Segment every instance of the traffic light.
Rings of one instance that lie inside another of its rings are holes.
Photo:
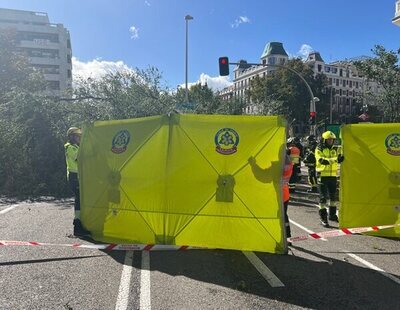
[[[220,76],[228,76],[229,74],[229,61],[228,57],[220,57],[219,60],[219,72]]]
[[[309,121],[309,125],[316,125],[316,112],[314,111],[312,112],[310,112],[310,117],[308,123]]]

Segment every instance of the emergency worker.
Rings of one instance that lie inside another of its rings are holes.
[[[314,135],[311,135],[306,138],[308,146],[307,147],[303,161],[305,165],[308,169],[308,179],[310,186],[311,184],[311,188],[309,192],[317,193],[318,191],[318,184],[316,170],[316,166],[315,149],[318,143],[317,142]]]
[[[288,183],[290,178],[292,174],[293,164],[289,156],[290,151],[287,149],[285,156],[285,161],[283,173],[283,177],[282,194],[284,209],[284,222],[287,239],[291,237],[291,232],[289,220],[287,212],[290,198],[290,195]],[[273,180],[269,177],[270,175],[268,171],[270,167],[264,169],[257,165],[255,157],[249,157],[248,161],[253,173],[258,180],[264,183],[272,182]],[[292,245],[289,241],[287,245]]]
[[[300,180],[301,174],[300,159],[300,153],[301,153],[300,149],[296,146],[295,139],[296,138],[292,137],[287,140],[287,147],[289,156],[291,161],[293,165],[292,173],[289,182],[289,189],[291,193],[295,192],[296,187],[296,183]]]
[[[326,131],[322,135],[320,143],[315,150],[316,164],[316,170],[319,176],[320,190],[319,216],[321,220],[321,224],[326,227],[329,227],[327,207],[329,207],[329,220],[331,221],[338,222],[338,218],[336,214],[338,202],[337,193],[337,174],[338,164],[344,161],[344,156],[341,154],[333,147],[336,137],[334,133],[330,131]]]
[[[68,142],[64,145],[67,169],[67,178],[71,189],[74,194],[74,207],[73,234],[76,236],[83,236],[91,234],[82,225],[80,218],[80,193],[79,189],[78,168],[78,156],[81,134],[81,130],[76,127],[70,127],[67,132],[67,136]]]

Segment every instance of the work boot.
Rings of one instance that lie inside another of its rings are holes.
[[[329,219],[330,221],[339,222],[338,218],[336,214],[336,212],[337,208],[335,207],[330,206],[329,209]]]
[[[83,226],[80,220],[81,219],[74,219],[73,223],[74,227],[73,234],[76,236],[90,236],[90,231],[86,230]]]
[[[324,209],[320,209],[319,212],[321,223],[323,226],[328,228],[329,226],[328,220],[327,218],[328,216],[326,208],[322,208]]]

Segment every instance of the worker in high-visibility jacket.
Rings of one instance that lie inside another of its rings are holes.
[[[287,140],[287,147],[289,156],[291,161],[293,165],[292,174],[289,181],[289,189],[291,193],[295,192],[296,187],[296,183],[300,180],[301,176],[301,152],[300,150],[296,145],[295,139],[296,138],[292,137]]]
[[[74,214],[73,227],[74,225],[73,234],[76,236],[83,236],[88,235],[91,233],[84,228],[80,220],[80,193],[79,189],[78,168],[78,156],[81,134],[81,130],[76,127],[70,127],[67,132],[67,136],[68,142],[64,145],[67,169],[67,178],[71,189],[74,194]]]
[[[285,226],[287,239],[291,237],[291,232],[289,220],[287,212],[290,198],[289,183],[289,181],[293,172],[293,164],[290,159],[289,154],[289,149],[285,157],[285,161],[283,175],[283,187],[282,189],[283,195],[284,212]],[[288,245],[291,245],[290,241]]]
[[[321,220],[321,224],[326,227],[329,227],[328,217],[330,221],[338,222],[338,218],[336,213],[338,204],[337,189],[337,176],[338,164],[344,161],[344,156],[341,154],[333,147],[336,137],[334,133],[330,131],[327,131],[322,134],[322,138],[320,143],[315,150],[316,164],[316,170],[319,176],[320,190],[319,216]],[[329,218],[328,215],[327,208],[329,205]]]
[[[287,150],[284,161],[284,167],[282,179],[283,179],[282,186],[282,194],[284,210],[284,222],[287,239],[291,237],[291,233],[288,215],[287,213],[290,196],[289,188],[288,183],[290,178],[292,174],[293,165],[289,156],[290,151]],[[253,173],[258,180],[264,183],[272,182],[273,181],[270,177],[270,173],[268,173],[269,167],[264,169],[257,165],[255,157],[249,157],[248,161]],[[290,241],[288,244],[291,245]]]

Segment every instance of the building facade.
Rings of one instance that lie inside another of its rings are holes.
[[[377,84],[366,80],[363,76],[358,73],[353,64],[356,59],[325,63],[319,52],[311,52],[305,62],[313,70],[314,74],[324,74],[327,78],[328,83],[327,92],[331,95],[330,111],[330,122],[341,122],[346,121],[350,117],[359,114],[359,109],[363,96],[367,91],[374,93],[380,92]],[[267,64],[274,65],[285,65],[288,60],[288,56],[281,42],[269,42],[265,47],[260,59],[260,64],[249,64],[244,60],[239,61],[239,65],[234,70],[233,85],[222,90],[219,94],[223,100],[234,98],[239,98],[247,103],[246,114],[258,114],[255,107],[246,93],[251,87],[251,80],[257,76],[264,77],[272,71],[276,70],[276,67],[262,66]],[[336,115],[336,118],[332,119],[332,114]]]
[[[50,23],[47,13],[5,9],[0,8],[0,29],[15,29],[17,38],[17,47],[20,52],[27,56],[32,66],[42,72],[47,83],[49,94],[60,96],[66,90],[72,88],[72,53],[70,35],[68,30],[61,24],[54,24]]]

